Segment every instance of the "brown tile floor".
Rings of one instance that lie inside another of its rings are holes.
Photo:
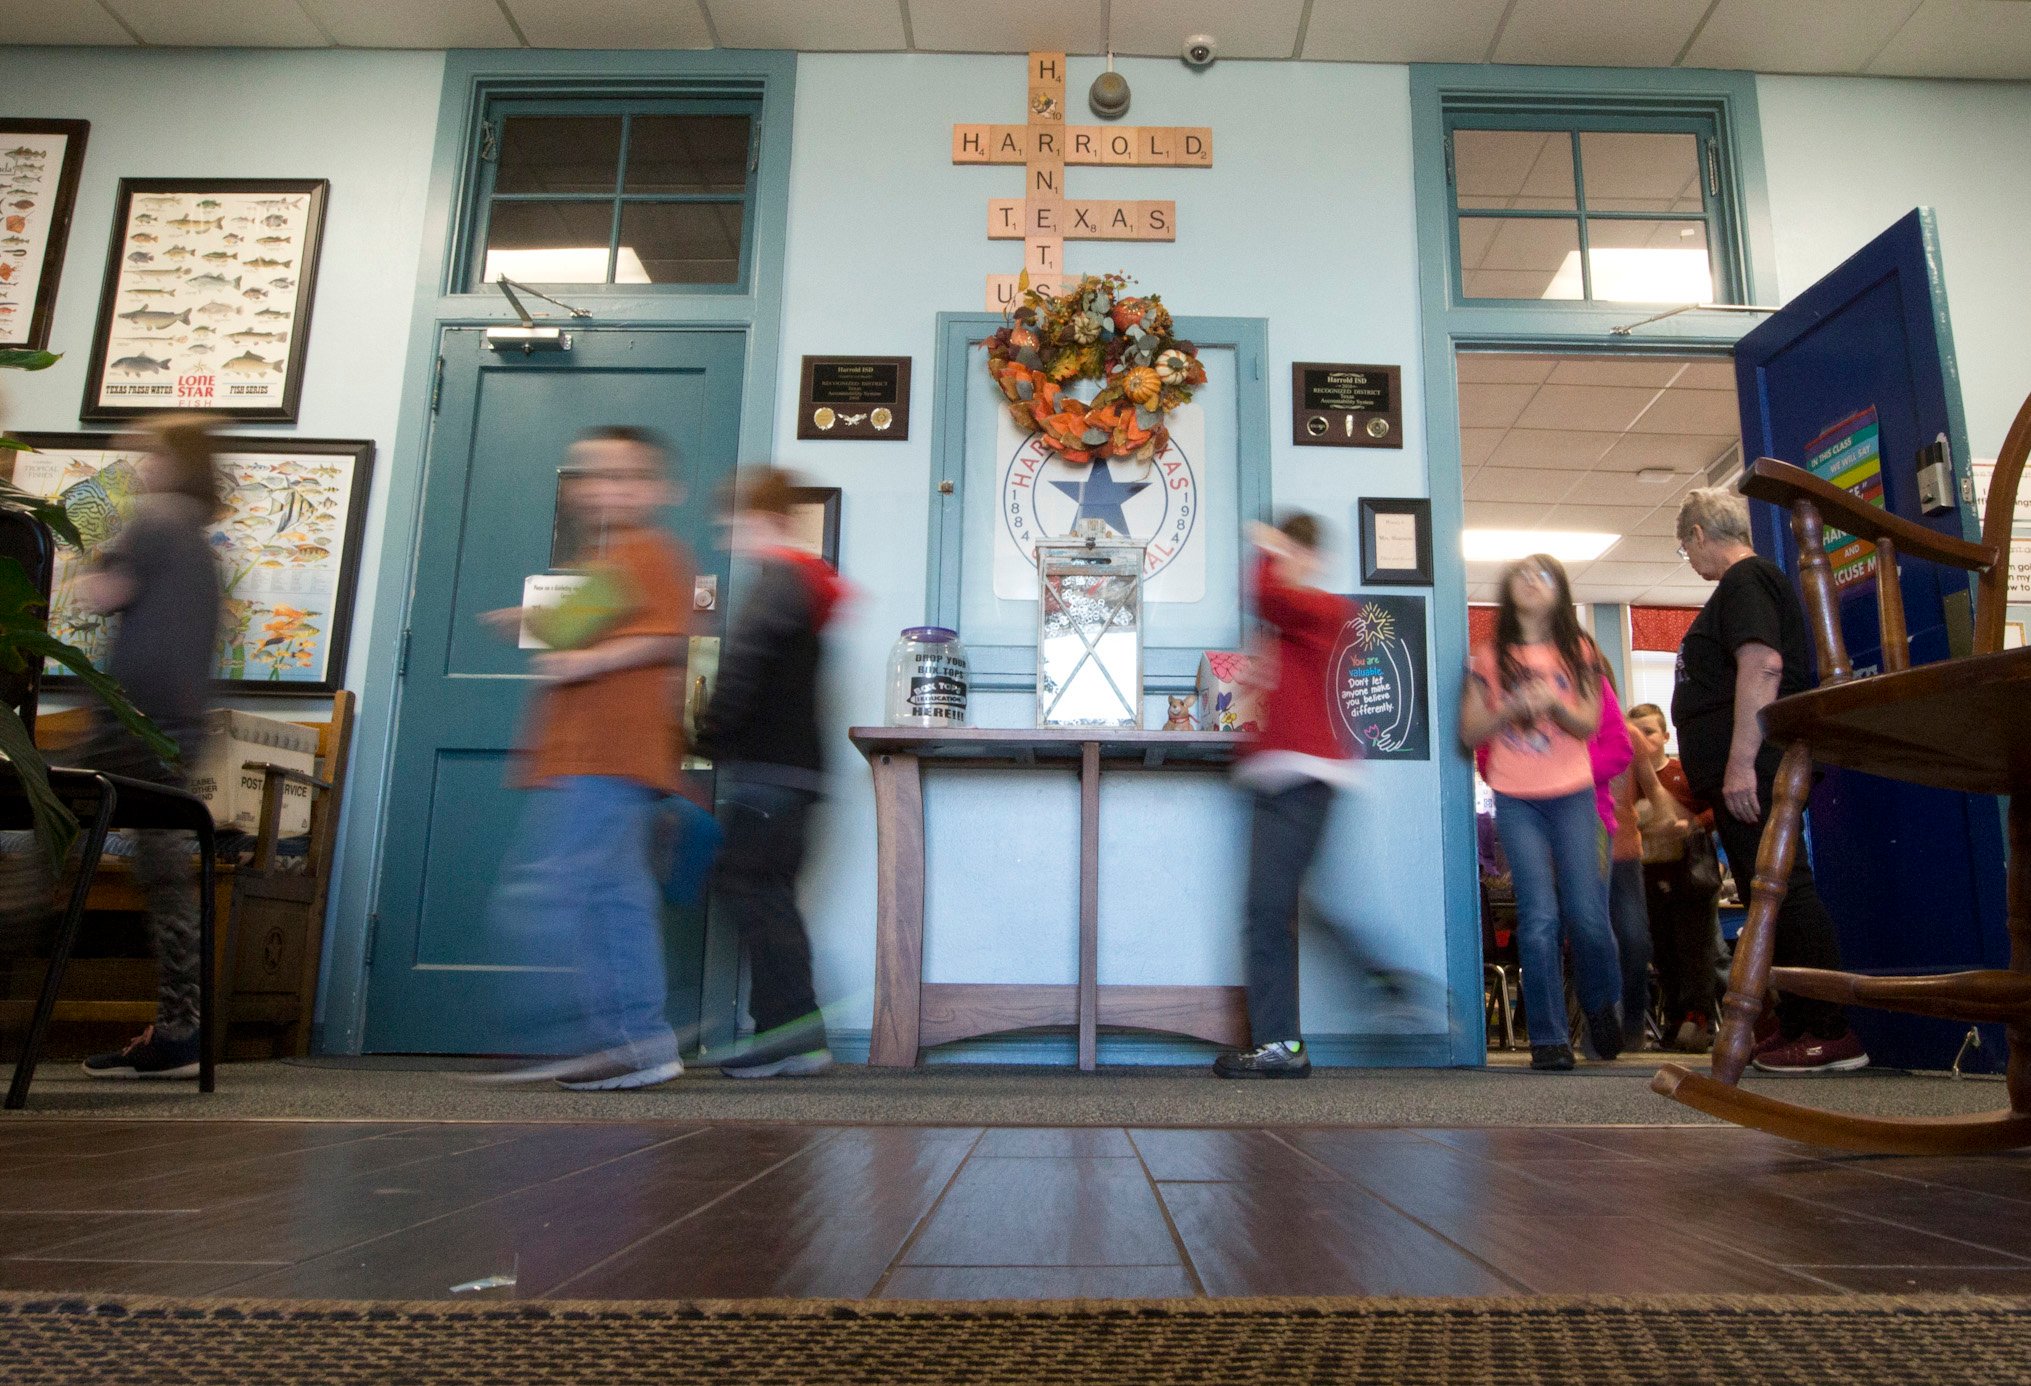
[[[656,1123],[440,1124],[31,1120],[0,1123],[0,1288],[341,1298],[446,1298],[457,1284],[502,1275],[516,1282],[478,1295],[601,1298],[792,1296],[919,1298],[1579,1293],[2031,1291],[2031,1157],[1908,1160],[1843,1157],[1721,1128],[1304,1128],[1203,1130],[683,1125]]]

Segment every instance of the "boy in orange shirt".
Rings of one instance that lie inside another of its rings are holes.
[[[672,676],[685,658],[693,566],[680,545],[652,525],[653,512],[681,496],[663,441],[647,430],[614,426],[589,430],[570,448],[568,463],[576,474],[567,499],[597,538],[581,563],[624,597],[625,606],[583,647],[537,654],[531,669],[543,682],[532,702],[515,781],[532,790],[493,904],[497,917],[518,911],[534,927],[565,930],[571,940],[576,990],[590,1051],[578,1059],[520,1071],[513,1079],[553,1078],[573,1090],[630,1089],[662,1083],[682,1074],[677,1038],[667,1021],[660,890],[651,870],[651,832],[657,804],[678,790],[682,746]],[[513,628],[524,614],[516,609],[493,614],[498,626]]]

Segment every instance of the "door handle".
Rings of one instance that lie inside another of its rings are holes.
[[[709,704],[718,664],[721,642],[718,636],[693,636],[688,641],[685,685],[681,695],[681,717],[686,749],[683,765],[685,769],[710,769],[713,762],[691,749],[696,743],[699,724]]]

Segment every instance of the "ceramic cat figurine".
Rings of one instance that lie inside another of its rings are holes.
[[[1188,696],[1173,696],[1168,697],[1168,718],[1161,730],[1168,731],[1192,731],[1196,729],[1191,710],[1192,698]]]

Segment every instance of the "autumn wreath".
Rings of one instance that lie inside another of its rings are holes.
[[[1146,461],[1162,455],[1170,445],[1165,417],[1207,379],[1193,343],[1175,337],[1172,318],[1156,295],[1133,296],[1124,292],[1129,281],[1122,275],[1087,276],[1062,294],[1028,286],[1008,322],[987,341],[989,374],[1009,400],[1010,414],[1020,429],[1036,431],[1039,442],[1073,464],[1117,458]],[[1101,388],[1088,400],[1075,399],[1066,388],[1081,381],[1100,381]]]

